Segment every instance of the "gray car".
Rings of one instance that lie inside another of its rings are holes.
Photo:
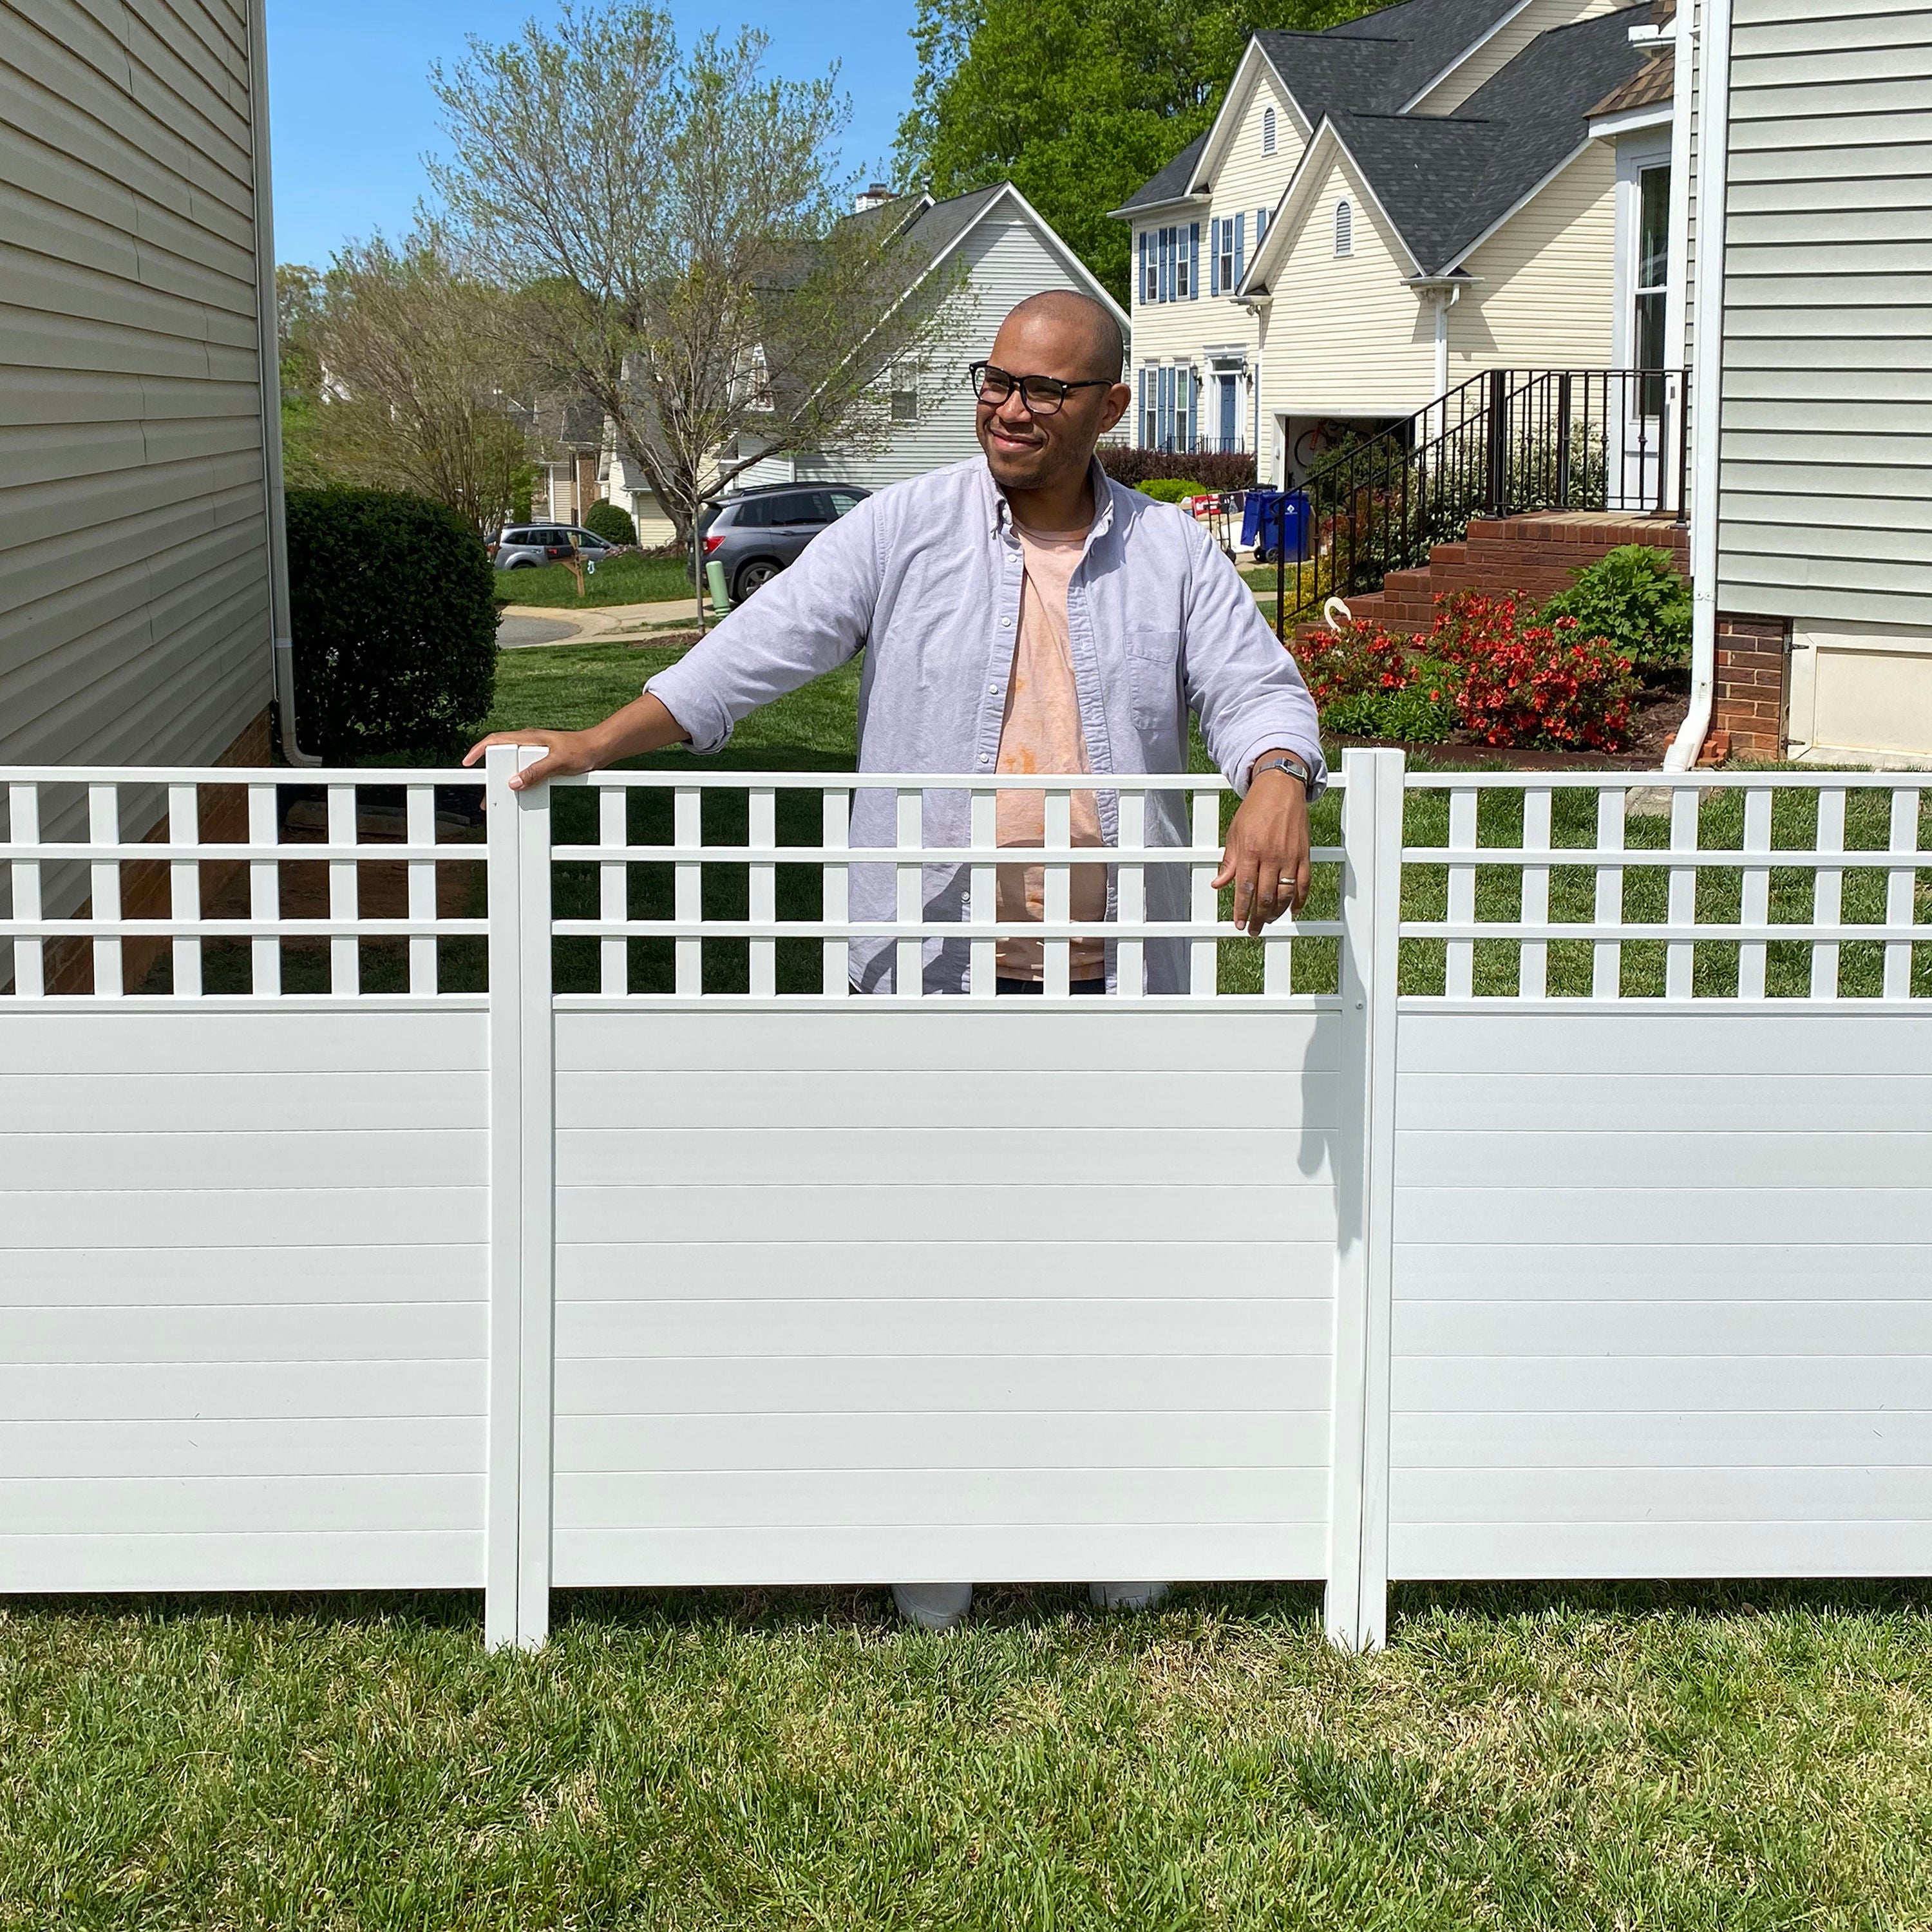
[[[579,526],[535,523],[503,527],[487,542],[486,548],[498,569],[537,567],[568,560],[574,550],[588,560],[601,560],[610,554],[612,546],[596,534]]]
[[[854,507],[870,493],[858,486],[843,484],[770,485],[724,498],[706,509],[700,524],[705,562],[718,561],[723,568],[728,594],[734,602],[743,602],[797,556],[814,536]]]

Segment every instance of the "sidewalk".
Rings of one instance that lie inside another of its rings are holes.
[[[505,648],[527,648],[546,644],[586,642],[621,637],[678,624],[695,625],[694,598],[687,596],[673,600],[574,609],[568,607],[505,605],[500,608],[500,621],[510,629],[511,635],[499,637]],[[716,621],[706,600],[706,621]]]

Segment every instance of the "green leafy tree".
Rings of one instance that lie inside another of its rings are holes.
[[[1252,32],[1262,28],[1316,29],[1370,10],[1362,0],[920,0],[914,34],[920,60],[913,107],[900,125],[897,160],[902,177],[944,196],[1010,178],[1120,301],[1129,295],[1129,230],[1108,214],[1210,124]]]

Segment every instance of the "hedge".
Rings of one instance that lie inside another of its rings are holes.
[[[1106,474],[1116,481],[1133,488],[1150,480],[1172,477],[1184,465],[1186,477],[1196,480],[1207,491],[1221,492],[1253,488],[1256,480],[1255,457],[1251,452],[1188,453],[1102,444],[1096,452]]]
[[[581,526],[615,545],[634,546],[638,541],[637,530],[631,515],[617,504],[608,500],[597,500],[586,510],[581,519]]]
[[[440,758],[462,748],[488,710],[493,688],[497,621],[494,572],[478,535],[448,508],[407,494],[358,488],[290,490],[286,506],[296,700],[302,741],[329,764],[403,752]]]

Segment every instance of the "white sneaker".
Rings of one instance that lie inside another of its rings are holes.
[[[941,1633],[958,1627],[970,1611],[974,1586],[970,1583],[893,1585],[893,1597],[900,1616],[925,1630]]]
[[[1168,1596],[1172,1586],[1165,1582],[1129,1582],[1105,1583],[1094,1582],[1089,1585],[1090,1603],[1096,1609],[1139,1611],[1157,1607]]]

